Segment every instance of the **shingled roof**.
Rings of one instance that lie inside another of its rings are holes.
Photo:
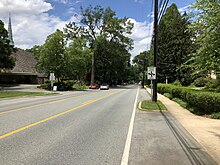
[[[30,73],[37,73],[36,69],[35,68],[35,67],[37,63],[36,59],[34,58],[33,54],[27,51],[25,51],[21,49],[17,48],[17,51],[13,53],[12,52],[12,56],[16,58],[16,62],[15,67],[10,71],[13,73],[23,72]]]

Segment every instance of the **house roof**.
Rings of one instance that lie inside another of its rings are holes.
[[[27,51],[25,51],[21,49],[17,48],[17,51],[12,53],[12,56],[16,58],[15,67],[10,71],[13,73],[24,72],[33,73],[37,73],[36,69],[35,68],[35,67],[37,63],[36,59],[34,58],[33,54]]]

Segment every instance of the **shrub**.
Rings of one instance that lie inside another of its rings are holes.
[[[181,82],[179,80],[175,80],[173,83],[173,85],[178,86],[182,86]]]
[[[205,87],[205,89],[211,91],[220,92],[220,80],[218,79],[216,80],[211,80],[208,82],[207,83]]]
[[[218,113],[212,113],[211,116],[213,119],[220,119],[220,112],[216,112]]]
[[[163,95],[168,98],[170,99],[174,98],[172,96],[172,94],[168,93],[164,93]]]
[[[168,93],[174,97],[181,99],[194,109],[194,112],[201,115],[206,114],[219,113],[220,111],[220,93],[209,92],[203,91],[199,91],[184,87],[178,87],[173,85],[159,84],[158,85],[158,92],[162,94],[167,93]]]
[[[83,90],[88,89],[88,87],[84,85],[73,85],[73,90]]]
[[[197,78],[194,82],[193,84],[197,87],[203,87],[207,84],[205,83],[208,83],[210,79],[209,78],[201,77],[199,78]]]

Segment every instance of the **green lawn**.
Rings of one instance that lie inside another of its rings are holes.
[[[37,92],[26,92],[16,91],[12,91],[0,90],[0,99],[7,98],[17,97],[28,96],[41,96],[50,95],[54,93]]]
[[[150,100],[144,100],[146,101],[142,101],[141,106],[142,109],[147,110],[166,110],[168,109],[164,106],[162,102],[158,100],[157,102],[154,102]]]

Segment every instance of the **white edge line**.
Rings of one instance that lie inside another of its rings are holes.
[[[137,107],[137,102],[139,91],[139,86],[136,94],[136,97],[133,110],[131,118],[128,132],[126,141],[124,150],[121,162],[121,165],[126,165],[128,164],[129,154],[131,142],[132,135],[134,122],[136,109]]]

